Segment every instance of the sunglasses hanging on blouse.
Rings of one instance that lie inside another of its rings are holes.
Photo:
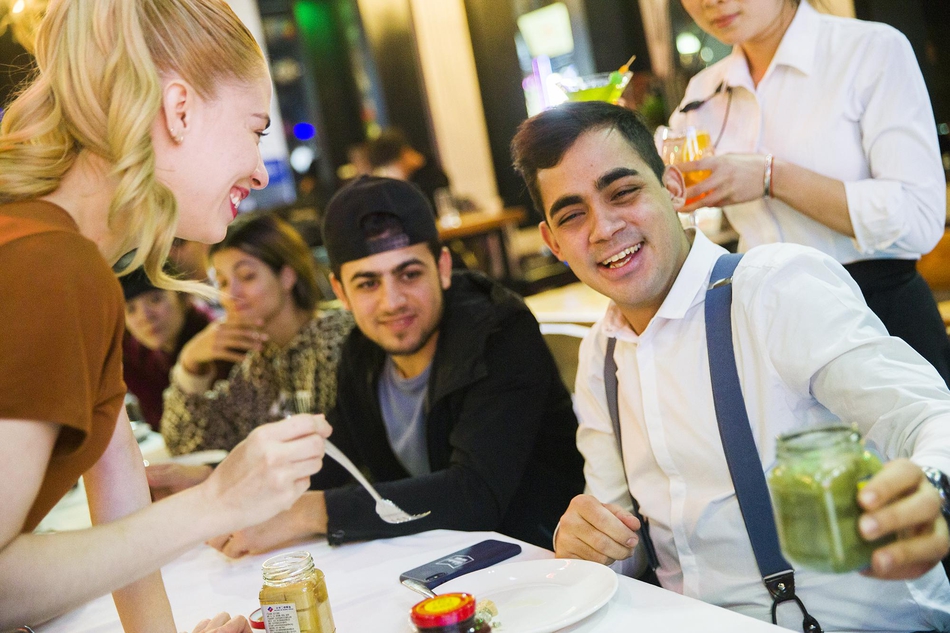
[[[728,121],[733,95],[733,87],[725,85],[725,82],[720,82],[713,93],[704,99],[692,101],[684,105],[678,112],[685,114],[701,107],[723,92],[727,93],[728,97],[724,118],[718,134],[713,146],[716,150],[722,137]]]

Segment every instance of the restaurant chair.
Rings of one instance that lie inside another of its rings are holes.
[[[568,390],[573,394],[578,364],[578,354],[581,341],[590,329],[589,327],[566,323],[540,323],[540,330],[551,352],[563,381]]]

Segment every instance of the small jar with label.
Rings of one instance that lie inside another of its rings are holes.
[[[867,541],[859,534],[858,521],[863,512],[857,501],[858,492],[868,480],[883,467],[878,457],[865,449],[858,432],[848,426],[832,426],[784,435],[777,440],[777,463],[768,476],[780,545],[785,556],[796,566],[829,573],[842,573],[869,568],[872,552],[894,539],[889,535],[872,542]]]
[[[275,556],[265,561],[262,567],[264,583],[260,593],[261,612],[267,633],[334,633],[335,629],[329,603],[324,574],[314,566],[311,555],[303,550]]]
[[[476,618],[476,601],[472,595],[465,593],[448,593],[424,600],[413,607],[410,613],[410,620],[418,633],[489,633],[493,630],[491,624],[487,621]]]

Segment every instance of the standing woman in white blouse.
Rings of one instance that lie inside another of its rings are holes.
[[[946,185],[937,143],[936,128],[927,90],[910,44],[902,34],[887,25],[823,15],[801,0],[680,0],[685,9],[704,31],[734,48],[731,55],[696,75],[689,83],[684,99],[671,118],[671,128],[692,126],[709,132],[717,156],[679,165],[682,171],[711,170],[711,176],[687,190],[687,200],[705,196],[682,210],[687,213],[700,206],[722,206],[740,237],[740,251],[771,242],[793,242],[817,248],[843,263],[860,286],[869,305],[893,335],[902,338],[934,365],[950,385],[950,344],[931,292],[916,270],[916,261],[935,246],[943,233],[946,209]]]

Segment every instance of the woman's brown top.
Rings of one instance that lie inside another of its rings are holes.
[[[59,424],[59,433],[39,492],[22,528],[24,532],[32,531],[53,506],[103,454],[113,434],[125,392],[121,364],[121,344],[124,325],[123,298],[119,283],[94,243],[81,235],[73,218],[63,209],[50,203],[37,200],[0,205],[0,424],[5,420],[32,420]]]

